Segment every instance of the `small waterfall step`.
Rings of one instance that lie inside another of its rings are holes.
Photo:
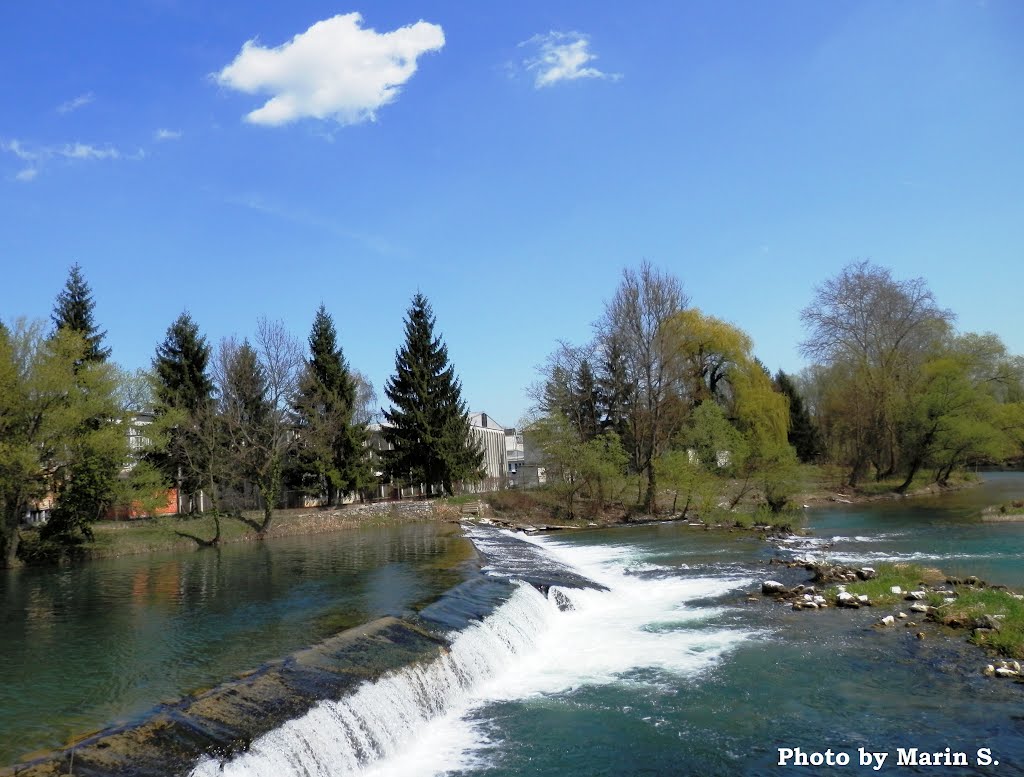
[[[546,594],[551,587],[590,589],[606,591],[607,587],[584,576],[577,570],[554,558],[537,545],[526,540],[509,531],[480,525],[466,525],[463,532],[473,543],[486,562],[484,570],[488,575],[509,580],[523,580]]]

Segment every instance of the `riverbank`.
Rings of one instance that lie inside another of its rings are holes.
[[[564,518],[561,504],[546,490],[511,490],[449,498],[346,505],[335,508],[306,508],[276,511],[272,526],[262,539],[321,534],[360,527],[377,527],[417,521],[456,521],[464,515],[482,516],[505,528],[542,531],[634,525],[667,521],[682,521],[698,527],[778,533],[800,530],[802,508],[830,503],[853,504],[946,493],[978,485],[981,481],[969,473],[944,486],[923,483],[902,494],[894,493],[895,481],[872,482],[855,490],[843,485],[843,471],[833,466],[801,466],[797,493],[791,500],[791,508],[776,515],[759,506],[753,493],[728,510],[727,501],[705,518],[693,512],[647,515],[620,503],[595,511],[582,502],[581,517]],[[214,520],[209,514],[196,517],[173,516],[125,521],[100,521],[93,525],[94,540],[67,548],[39,543],[36,530],[22,530],[25,563],[35,566],[199,548],[217,534]],[[247,521],[222,515],[219,545],[261,540]],[[722,491],[726,495],[744,486],[734,481]],[[244,513],[242,519],[262,520],[262,513]]]
[[[102,521],[93,525],[93,541],[67,548],[60,558],[54,558],[55,549],[40,547],[35,530],[22,530],[22,538],[29,565],[44,565],[63,560],[83,561],[190,549],[200,547],[216,535],[215,519],[209,514],[194,517],[172,516],[121,521]],[[407,501],[347,505],[336,508],[306,508],[276,511],[271,527],[262,539],[302,536],[311,536],[357,528],[372,528],[412,522],[449,520],[458,515],[458,508],[435,501]],[[220,517],[220,546],[261,540],[247,521],[226,515]],[[262,514],[242,513],[242,519],[261,520]]]

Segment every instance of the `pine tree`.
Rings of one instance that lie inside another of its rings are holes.
[[[332,318],[322,303],[316,314],[309,339],[310,356],[300,380],[294,411],[300,437],[295,463],[289,478],[292,483],[317,494],[326,492],[329,504],[334,506],[339,492],[354,492],[368,484],[370,476],[365,447],[366,427],[355,419],[357,387],[337,340],[337,335]]]
[[[774,380],[777,390],[786,396],[789,404],[789,421],[788,442],[795,448],[798,458],[803,462],[813,462],[820,458],[823,452],[823,442],[819,431],[806,408],[794,382],[787,374],[780,370]]]
[[[428,301],[420,292],[414,296],[405,323],[406,344],[396,353],[396,371],[385,386],[385,392],[392,405],[392,410],[383,412],[387,422],[382,431],[383,437],[393,448],[384,454],[385,473],[401,483],[426,483],[430,489],[440,484],[446,493],[453,494],[455,482],[479,479],[482,475],[483,453],[471,438],[467,408],[461,396],[461,385],[448,358],[447,348],[440,337],[434,337],[435,318]]]
[[[183,312],[168,328],[165,339],[157,348],[153,362],[156,424],[162,435],[164,444],[152,457],[154,464],[178,487],[180,512],[184,503],[182,496],[188,495],[189,512],[195,511],[196,495],[208,479],[211,451],[208,443],[211,431],[208,427],[213,421],[211,406],[214,387],[208,372],[210,349],[196,324],[187,312]]]
[[[81,267],[76,263],[71,269],[64,288],[57,298],[52,316],[52,320],[56,330],[70,330],[79,334],[85,341],[87,346],[82,362],[104,362],[110,357],[111,349],[102,347],[102,342],[106,335],[106,331],[100,331],[94,320],[94,309],[95,305],[90,288],[81,271]]]

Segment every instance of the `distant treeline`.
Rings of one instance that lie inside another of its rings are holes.
[[[619,287],[595,323],[593,340],[581,346],[562,342],[543,367],[527,436],[541,452],[549,483],[572,516],[582,495],[596,508],[618,500],[654,514],[671,498],[672,512],[695,510],[705,516],[748,499],[775,513],[785,509],[798,483],[798,461],[845,466],[847,484],[854,488],[868,478],[891,482],[900,493],[924,474],[941,485],[963,464],[994,463],[1020,456],[1024,448],[1024,359],[1009,354],[997,334],[957,333],[952,312],[938,306],[924,279],[898,280],[888,269],[858,261],[821,285],[801,315],[807,335],[800,349],[813,363],[799,375],[771,374],[752,352],[752,339],[743,331],[692,306],[679,280],[646,264],[624,272]]]
[[[260,537],[268,531],[285,488],[336,504],[343,495],[360,496],[383,480],[397,485],[418,484],[452,493],[460,483],[482,478],[482,451],[472,442],[467,409],[443,340],[434,334],[435,319],[425,296],[415,295],[405,321],[405,341],[396,354],[395,372],[384,387],[391,409],[384,411],[380,446],[367,446],[369,424],[376,414],[377,399],[371,383],[345,360],[330,313],[321,304],[305,346],[279,323],[260,319],[254,341],[225,338],[214,351],[187,311],[173,321],[155,351],[151,369],[127,373],[110,362],[105,333],[94,320],[94,298],[79,266],[75,265],[56,301],[50,324],[22,319],[0,324],[0,566],[13,566],[25,554],[58,553],[92,538],[91,525],[119,504],[145,514],[166,505],[169,489],[176,489],[179,512],[193,512],[201,504],[216,517],[214,536],[192,538],[204,545],[219,543],[221,513],[247,522]],[[23,546],[21,523],[29,510],[44,503],[52,508],[31,547]],[[259,519],[241,515],[239,496],[248,496],[263,509]]]

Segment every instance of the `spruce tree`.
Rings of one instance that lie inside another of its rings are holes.
[[[296,424],[299,430],[299,440],[290,479],[291,484],[317,494],[326,492],[328,504],[335,505],[339,492],[353,492],[368,484],[370,473],[365,451],[366,427],[354,418],[357,398],[357,387],[337,340],[337,333],[332,319],[322,303],[316,314],[309,338],[310,355],[301,378],[294,406]]]
[[[209,477],[211,451],[209,441],[212,430],[207,427],[214,422],[211,407],[214,385],[208,373],[210,349],[196,324],[187,312],[183,312],[168,328],[165,339],[157,348],[153,363],[156,425],[162,434],[164,444],[152,457],[154,464],[178,487],[180,512],[184,503],[182,496],[188,495],[188,511],[195,512],[197,494]]]
[[[435,318],[428,301],[420,292],[414,296],[405,323],[405,344],[396,354],[396,371],[385,386],[385,392],[392,405],[392,410],[383,412],[387,422],[382,431],[383,437],[393,448],[384,454],[385,473],[400,483],[426,483],[431,490],[439,484],[447,494],[453,494],[455,482],[479,479],[482,475],[483,453],[470,436],[468,411],[461,395],[461,385],[448,358],[447,348],[440,337],[434,337]]]
[[[81,271],[81,267],[76,263],[70,270],[65,286],[56,299],[52,320],[56,330],[68,330],[78,333],[85,341],[86,347],[82,362],[104,362],[110,357],[111,349],[102,347],[102,342],[106,335],[106,331],[100,331],[94,320],[94,302],[90,288]]]
[[[80,535],[91,540],[91,523],[101,518],[113,503],[117,476],[127,459],[127,440],[122,426],[118,423],[121,410],[117,403],[114,367],[107,362],[111,349],[102,347],[105,332],[99,330],[94,320],[94,299],[79,265],[75,264],[71,269],[64,288],[57,297],[52,316],[55,330],[49,341],[54,348],[70,347],[74,354],[73,366],[77,391],[87,402],[88,413],[75,427],[54,476],[52,486],[57,498],[50,520],[42,531],[42,536],[64,542],[77,542]],[[69,409],[76,400],[69,395],[65,409]]]
[[[778,391],[786,396],[789,404],[789,422],[788,441],[795,449],[799,460],[806,463],[817,461],[823,454],[823,443],[819,429],[812,419],[794,382],[787,374],[780,370],[775,377],[775,385]]]

